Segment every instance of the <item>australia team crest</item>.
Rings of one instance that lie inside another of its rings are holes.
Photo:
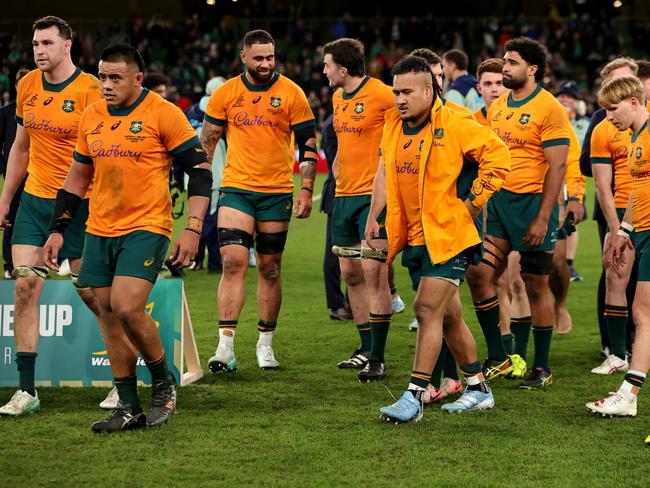
[[[132,133],[136,134],[142,131],[143,127],[142,126],[143,122],[141,121],[131,121],[131,124],[129,129]]]
[[[640,146],[636,148],[636,150],[635,155],[637,159],[641,159],[642,155],[642,147]]]
[[[526,124],[530,121],[531,115],[532,114],[523,114],[520,117],[519,122],[521,125]]]
[[[364,104],[363,102],[359,102],[355,104],[355,108],[354,109],[355,113],[360,114],[364,111]]]
[[[74,111],[75,101],[66,99],[63,102],[62,106],[62,110],[67,113],[73,112]]]
[[[270,100],[270,105],[275,108],[279,108],[281,105],[281,98],[279,97],[271,97]]]

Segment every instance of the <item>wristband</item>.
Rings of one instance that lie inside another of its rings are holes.
[[[628,238],[630,237],[630,235],[634,229],[634,226],[626,222],[622,222],[617,232],[617,235]]]
[[[195,216],[189,216],[186,228],[185,229],[196,233],[200,236],[202,234],[203,220]]]
[[[313,194],[313,189],[306,187],[301,187],[301,190],[305,190]]]

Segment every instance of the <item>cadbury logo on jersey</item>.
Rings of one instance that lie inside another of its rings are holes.
[[[66,138],[70,136],[72,132],[72,129],[53,125],[51,120],[45,120],[40,121],[40,122],[36,120],[36,115],[32,113],[26,113],[23,120],[23,125],[25,129],[28,129],[53,133],[60,134],[64,135]]]
[[[270,127],[275,130],[279,125],[279,121],[265,120],[264,115],[254,115],[251,119],[246,111],[242,111],[237,113],[234,117],[233,121],[234,125],[238,127],[247,126],[266,127]]]
[[[74,111],[75,101],[66,99],[63,102],[62,106],[62,110],[67,113],[69,113]]]
[[[53,100],[55,98],[51,97],[49,97],[43,101],[43,105],[46,106],[50,104]]]
[[[98,158],[123,158],[134,159],[137,163],[144,153],[141,151],[133,151],[130,149],[126,149],[122,148],[122,144],[112,144],[108,147],[104,149],[104,141],[100,139],[91,143],[89,147],[90,155],[93,159]]]

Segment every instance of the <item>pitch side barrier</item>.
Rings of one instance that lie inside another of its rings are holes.
[[[39,304],[39,331],[40,337],[36,370],[36,386],[71,387],[112,386],[112,375],[108,356],[95,317],[82,302],[69,280],[47,280]],[[194,382],[203,376],[182,281],[178,279],[162,279],[157,281],[151,293],[145,310],[153,319],[160,333],[163,346],[167,353],[168,366],[182,386]],[[0,387],[18,386],[18,376],[15,363],[14,321],[14,280],[0,281]],[[151,378],[143,359],[138,357],[137,372],[138,379],[145,384],[151,384]]]

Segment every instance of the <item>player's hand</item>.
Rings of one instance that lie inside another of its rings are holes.
[[[379,239],[380,233],[380,227],[376,219],[371,219],[369,218],[366,224],[364,234],[364,238],[366,242],[371,249],[376,249],[373,244],[373,240]]]
[[[10,208],[10,204],[3,201],[0,201],[0,229],[5,229],[10,228],[12,224],[8,219],[7,221],[7,216],[9,213]]]
[[[607,240],[604,253],[605,261],[607,265],[620,269],[626,264],[625,253],[626,248],[629,249],[633,249],[633,245],[631,239],[628,237],[621,236],[617,234],[609,234],[606,238]]]
[[[56,232],[50,234],[43,248],[43,261],[48,268],[55,271],[59,271],[58,259],[60,251],[64,242],[63,234]]]
[[[188,267],[194,259],[198,251],[200,235],[195,232],[185,229],[178,237],[173,246],[173,249],[170,258],[172,266],[179,267]]]
[[[474,206],[469,199],[464,199],[464,203],[474,221],[477,218],[481,211],[481,209]]]
[[[523,243],[525,247],[531,248],[535,248],[543,243],[546,236],[548,225],[548,219],[544,219],[543,217],[537,216],[530,224],[527,229],[526,233],[523,239]]]
[[[302,219],[307,218],[310,216],[312,208],[312,194],[309,190],[301,189],[297,196],[294,204],[293,213],[296,218]]]
[[[567,205],[566,209],[568,214],[573,214],[572,224],[575,225],[580,222],[581,222],[584,217],[584,207],[582,203],[574,200],[570,200]]]

